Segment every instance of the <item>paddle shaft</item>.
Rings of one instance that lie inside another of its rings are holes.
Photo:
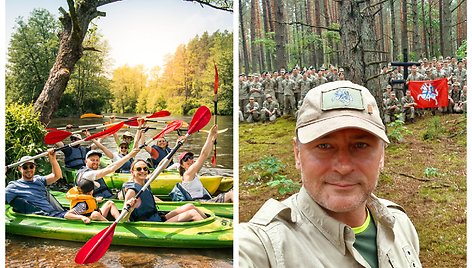
[[[178,141],[176,145],[171,151],[159,164],[155,170],[154,170],[149,179],[143,186],[140,191],[139,190],[135,197],[137,200],[142,194],[149,186],[168,165],[172,159],[173,156],[176,152],[183,144],[186,139],[189,135],[188,133],[187,133],[182,140]],[[116,223],[122,220],[129,212],[129,210],[131,206],[129,204],[124,206],[123,205],[123,209],[120,215],[115,221]]]
[[[7,170],[13,167],[21,165],[32,160],[34,160],[48,155],[48,153],[47,151],[32,157],[26,160],[20,161],[6,166],[6,170]],[[64,146],[57,148],[54,149],[55,152],[65,149],[65,148],[74,146],[83,142],[87,140],[85,139],[81,139],[83,140],[76,141]]]

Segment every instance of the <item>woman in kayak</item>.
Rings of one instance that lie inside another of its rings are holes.
[[[146,182],[149,171],[146,161],[142,159],[138,159],[133,162],[131,166],[131,172],[132,176],[130,180],[123,185],[123,189],[125,193],[125,203],[129,202],[132,208],[130,215],[130,221],[144,221],[165,222],[163,221],[172,222],[184,222],[201,220],[207,217],[206,215],[192,204],[187,204],[165,214],[162,214],[157,210],[155,200],[149,187],[142,193],[139,199],[135,199],[136,194],[140,191]]]
[[[201,182],[197,174],[201,169],[205,161],[210,155],[212,151],[212,147],[217,136],[218,130],[217,125],[213,125],[208,135],[205,143],[200,153],[200,155],[195,161],[194,154],[190,152],[184,152],[179,155],[179,171],[182,178],[182,186],[190,195],[193,199],[206,202],[215,202],[217,203],[232,202],[233,198],[233,192],[231,191],[225,193],[221,193],[215,197],[209,199],[204,197],[211,197]]]

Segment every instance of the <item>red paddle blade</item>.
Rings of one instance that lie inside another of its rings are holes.
[[[198,131],[207,125],[211,118],[211,113],[208,107],[204,106],[200,106],[197,110],[189,126],[187,134],[192,134]]]
[[[211,160],[213,168],[214,167],[216,167],[216,150],[215,150]]]
[[[170,114],[170,112],[165,110],[160,110],[162,111],[159,111],[151,115],[145,117],[148,118],[153,118],[162,117],[169,116]]]
[[[59,129],[55,128],[46,128],[45,130],[48,132],[52,131],[56,131]]]
[[[124,123],[125,122],[121,122],[116,125],[109,128],[101,132],[99,132],[88,137],[83,140],[87,141],[90,140],[103,136],[115,133],[116,132],[123,127]]]
[[[78,264],[86,264],[93,263],[97,261],[105,254],[111,243],[113,239],[114,232],[117,222],[114,222],[113,224],[103,230],[93,237],[80,249],[75,258],[75,262]]]
[[[140,118],[136,116],[131,118],[130,118],[124,122],[126,125],[131,126],[139,126],[137,119]]]
[[[214,94],[216,95],[218,91],[218,81],[219,83],[218,71],[215,63],[214,62],[215,75],[214,90]]]
[[[72,133],[67,131],[59,130],[55,130],[57,131],[52,131],[47,133],[44,138],[43,141],[44,139],[45,144],[51,145],[61,141],[72,135]]]
[[[183,121],[179,120],[175,120],[175,121],[170,122],[161,132],[156,135],[153,139],[154,140],[158,138],[162,137],[166,134],[180,128],[183,124]]]

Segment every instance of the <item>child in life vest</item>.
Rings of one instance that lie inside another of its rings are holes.
[[[69,213],[66,214],[65,218],[67,219],[82,220],[86,224],[90,223],[91,220],[102,221],[108,221],[106,218],[109,212],[116,219],[120,214],[115,204],[111,200],[106,202],[99,210],[97,202],[103,199],[97,200],[92,195],[94,187],[94,182],[86,179],[84,179],[79,181],[78,185],[70,189],[66,194],[66,198],[70,200],[70,208]]]

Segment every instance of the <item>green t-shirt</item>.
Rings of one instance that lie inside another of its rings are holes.
[[[376,234],[377,232],[375,223],[371,217],[369,210],[367,209],[368,216],[367,216],[366,220],[362,226],[358,227],[352,228],[354,232],[356,240],[355,241],[354,246],[369,264],[373,268],[377,268],[378,266],[377,248],[376,239]]]

